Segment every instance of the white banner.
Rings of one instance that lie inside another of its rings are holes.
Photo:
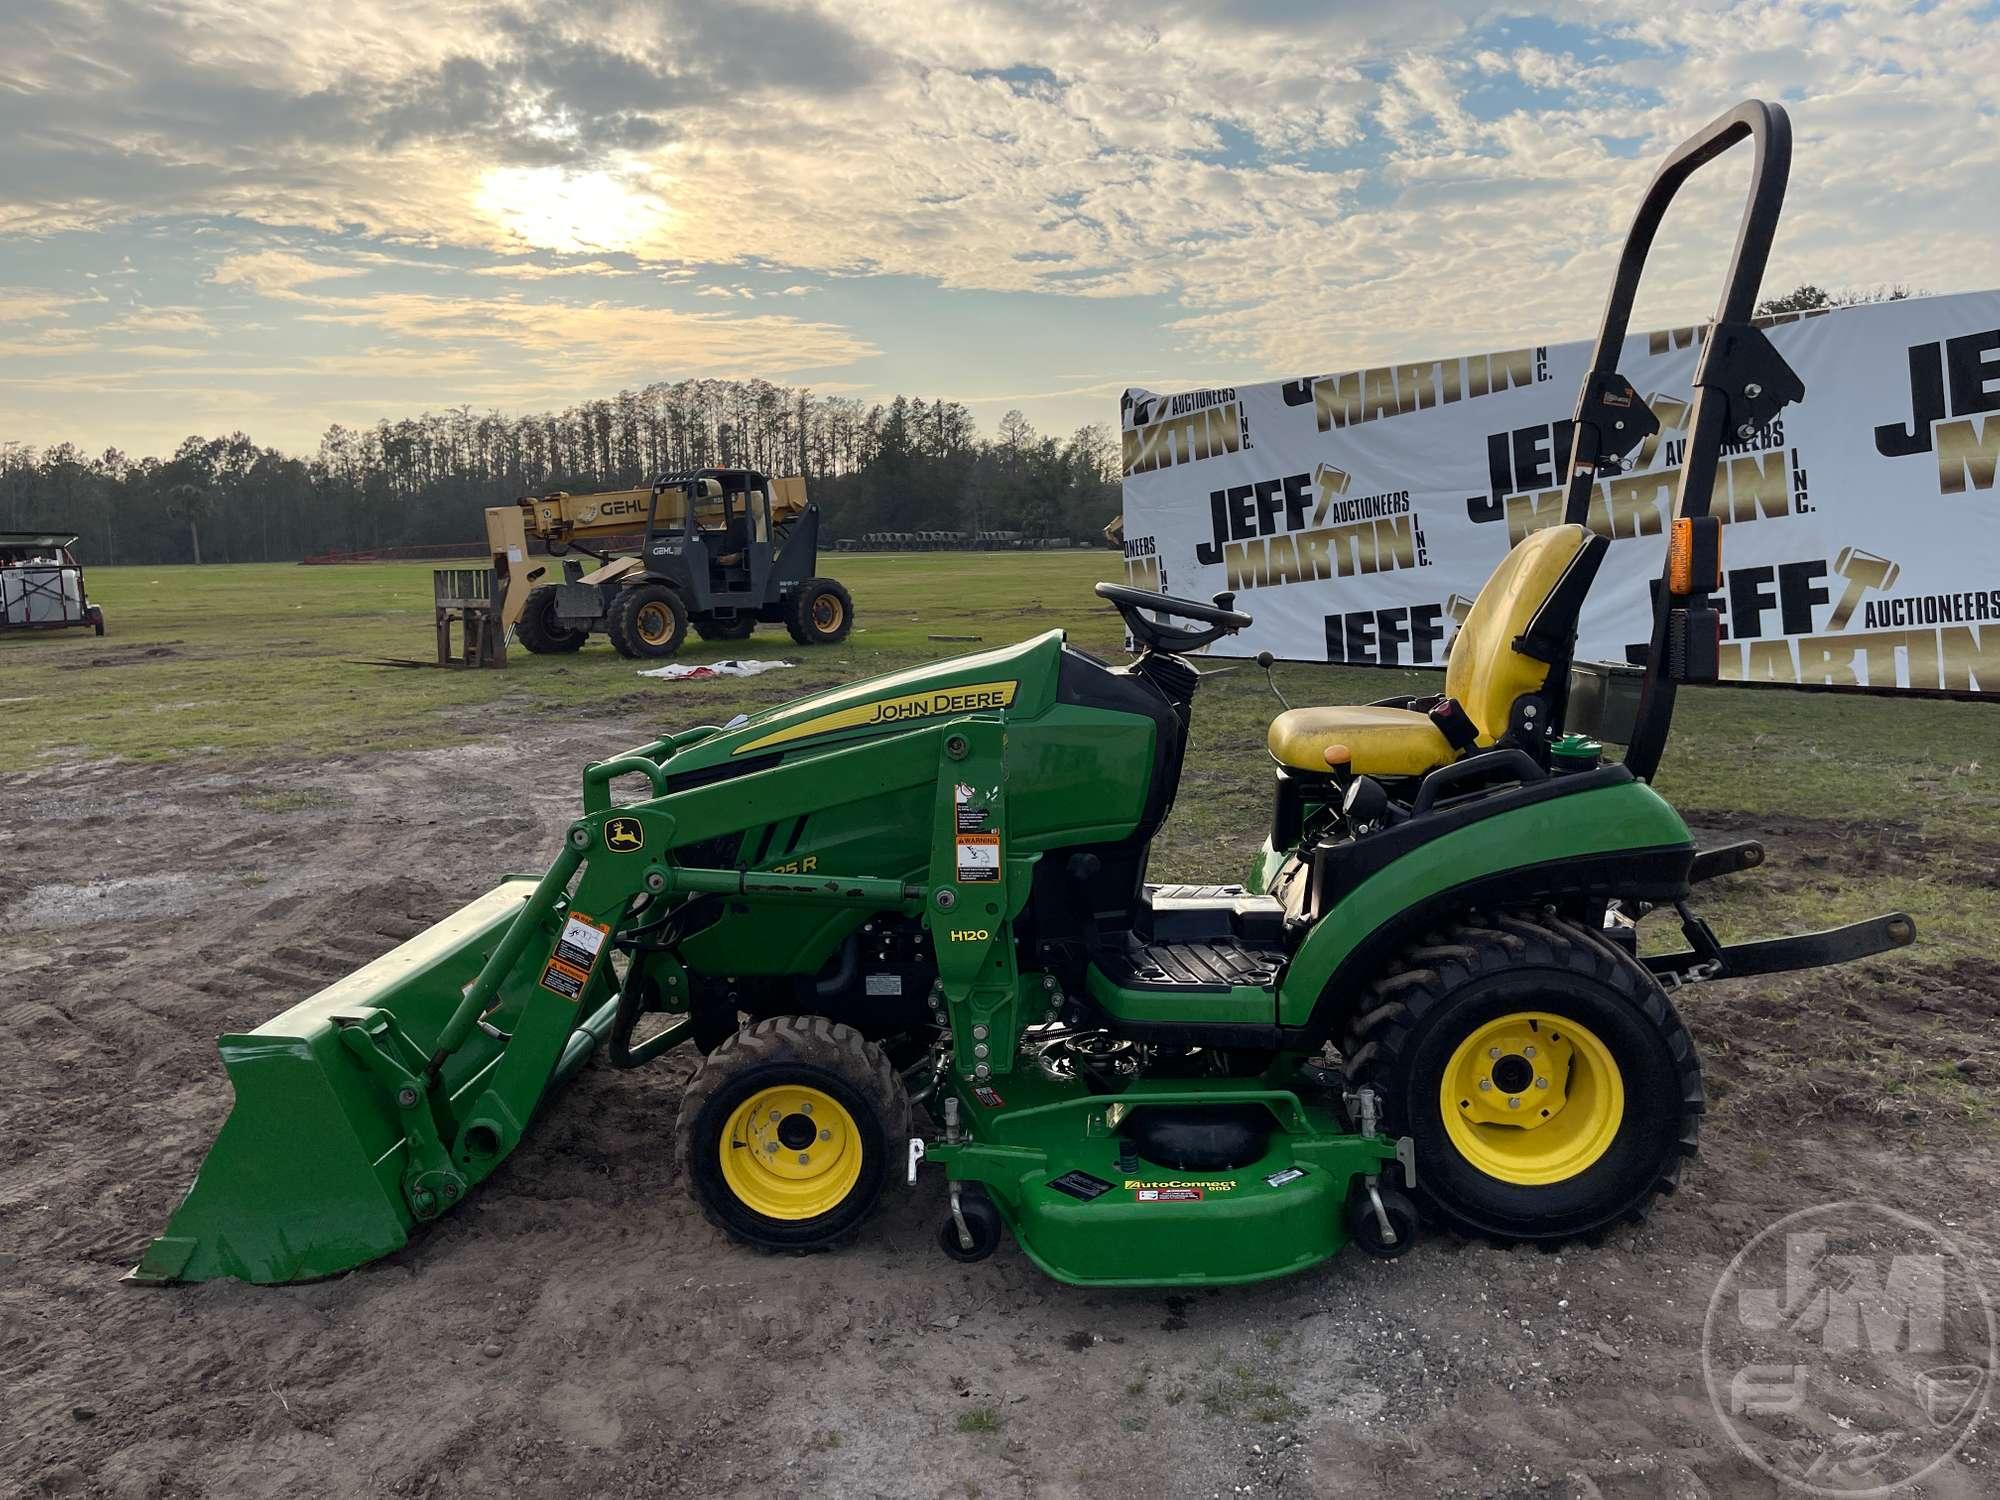
[[[1250,387],[1165,395],[1128,390],[1123,409],[1124,529],[1128,578],[1137,585],[1201,599],[1228,588],[1257,623],[1213,648],[1220,654],[1387,665],[1438,665],[1456,621],[1510,546],[1530,531],[1562,519],[1571,415],[1591,346],[1580,342],[1365,369]],[[1770,339],[1805,382],[1807,398],[1722,454],[1711,510],[1723,519],[1725,679],[2000,694],[2000,291],[1862,305],[1767,322]],[[1651,636],[1650,590],[1661,569],[1702,328],[1631,335],[1619,366],[1660,418],[1662,431],[1629,456],[1627,472],[1596,484],[1589,524],[1614,542],[1581,618],[1578,657],[1617,661]]]

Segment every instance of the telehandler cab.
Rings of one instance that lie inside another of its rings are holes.
[[[1686,903],[1693,884],[1759,863],[1754,843],[1703,852],[1652,786],[1678,683],[1714,679],[1719,552],[1709,502],[1719,441],[1765,423],[1802,388],[1749,319],[1788,176],[1789,128],[1782,110],[1751,101],[1675,150],[1652,182],[1626,245],[1575,420],[1567,522],[1529,536],[1500,565],[1464,621],[1438,698],[1283,712],[1270,728],[1278,782],[1271,836],[1245,884],[1147,884],[1147,846],[1173,804],[1199,675],[1185,655],[1250,622],[1226,595],[1206,604],[1100,583],[1138,650],[1116,669],[1068,646],[1060,632],[825,692],[719,727],[688,728],[584,770],[583,810],[546,875],[515,880],[249,1034],[221,1038],[237,1104],[194,1184],[134,1279],[280,1282],[328,1276],[392,1251],[467,1195],[514,1151],[553,1091],[598,1051],[629,1068],[691,1040],[704,1056],[682,1100],[675,1137],[679,1170],[706,1215],[732,1239],[777,1251],[823,1248],[854,1232],[890,1179],[932,1163],[948,1180],[940,1247],[962,1261],[990,1254],[1006,1231],[1053,1277],[1099,1285],[1241,1283],[1310,1267],[1353,1240],[1375,1255],[1410,1249],[1422,1220],[1502,1241],[1564,1242],[1640,1216],[1693,1152],[1704,1095],[1694,1048],[1663,986],[1836,962],[1912,942],[1903,914],[1813,936],[1722,947]],[[1565,722],[1576,615],[1606,545],[1582,526],[1594,478],[1652,429],[1651,414],[1614,368],[1639,274],[1663,210],[1690,173],[1746,138],[1755,154],[1749,197],[1717,319],[1707,335],[1638,715],[1622,765]],[[1690,951],[1642,958],[1634,924],[1661,906],[1677,911]],[[613,803],[625,777],[646,783],[643,800]]]

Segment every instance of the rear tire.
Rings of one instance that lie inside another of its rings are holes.
[[[517,638],[529,651],[539,654],[567,654],[579,650],[588,639],[588,631],[563,626],[555,616],[556,590],[552,585],[533,589],[528,595],[523,612],[515,628]]]
[[[845,587],[834,580],[816,577],[807,580],[785,600],[785,623],[793,639],[800,645],[831,645],[844,640],[852,629],[854,614],[852,599]]]
[[[643,583],[622,590],[607,615],[606,632],[615,649],[628,659],[658,659],[674,656],[684,639],[689,624],[686,607],[676,592],[663,583]]]
[[[1684,1160],[1695,1154],[1704,1093],[1692,1039],[1657,982],[1637,961],[1586,926],[1551,914],[1467,917],[1402,955],[1373,987],[1344,1044],[1350,1080],[1379,1092],[1386,1131],[1413,1138],[1417,1168],[1415,1194],[1428,1217],[1461,1233],[1499,1242],[1557,1244],[1642,1220],[1653,1199],[1675,1191]]]
[[[756,620],[753,615],[740,614],[732,619],[722,619],[717,617],[697,618],[691,621],[691,627],[700,639],[710,642],[735,642],[748,638],[754,631]]]
[[[709,1054],[683,1098],[675,1135],[675,1160],[704,1216],[733,1240],[769,1250],[806,1251],[828,1248],[852,1235],[875,1206],[910,1133],[911,1106],[902,1082],[882,1052],[853,1029],[821,1017],[789,1016],[762,1020],[734,1034]]]

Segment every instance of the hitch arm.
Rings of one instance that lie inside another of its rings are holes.
[[[1705,924],[1683,911],[1684,926],[1694,947],[1684,952],[1644,957],[1641,962],[1669,989],[1692,983],[1801,970],[1848,962],[1910,945],[1916,936],[1914,922],[1906,913],[1895,913],[1829,930],[1725,946],[1717,942]]]

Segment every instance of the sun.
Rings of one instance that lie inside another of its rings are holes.
[[[559,252],[624,251],[634,249],[657,236],[671,211],[653,192],[612,171],[546,167],[497,167],[483,174],[475,200],[476,208],[518,240],[534,248]]]

